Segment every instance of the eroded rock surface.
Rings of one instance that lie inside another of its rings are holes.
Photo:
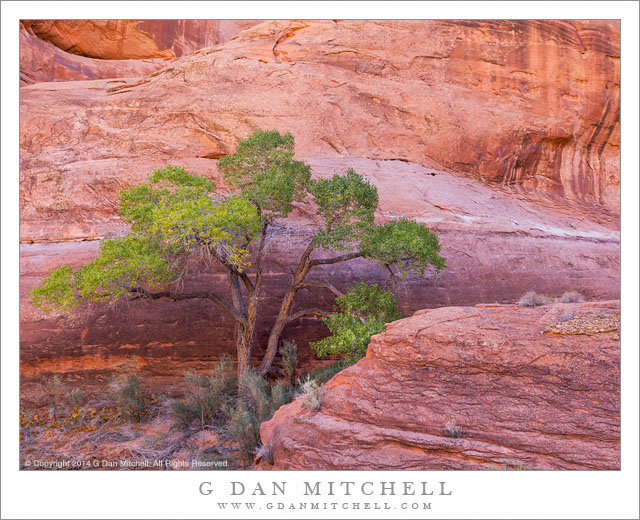
[[[93,306],[75,310],[71,315],[47,317],[31,306],[27,293],[52,269],[65,262],[76,266],[97,254],[97,240],[127,232],[117,215],[117,192],[144,180],[153,169],[171,162],[220,182],[216,159],[228,153],[255,128],[273,128],[294,133],[298,155],[311,163],[315,176],[326,176],[351,166],[378,186],[381,199],[378,221],[407,216],[426,223],[440,235],[449,268],[437,279],[410,280],[395,288],[403,312],[434,306],[515,301],[529,289],[558,296],[567,290],[579,290],[589,299],[619,298],[619,25],[616,21],[501,22],[409,21],[267,21],[230,36],[238,28],[217,28],[231,40],[169,62],[146,77],[34,84],[21,88],[21,340],[23,360],[28,363],[87,354],[108,363],[109,356],[136,355],[161,360],[212,359],[231,348],[231,328],[225,317],[202,302],[143,302],[131,307]],[[265,282],[264,319],[258,340],[263,338],[288,269],[313,231],[313,220],[304,204],[274,236]],[[198,38],[186,29],[123,25],[116,28],[146,32],[158,48],[187,53]],[[326,272],[339,287],[360,279],[380,283],[387,278],[385,270],[365,262],[354,262]],[[289,330],[302,346],[325,330],[310,320]],[[186,285],[221,284],[221,272],[186,279]],[[331,296],[307,293],[307,301],[331,307]],[[64,54],[69,58],[115,65],[124,62]],[[52,52],[63,51],[38,38]]]
[[[20,31],[20,63],[21,85],[40,82],[82,80],[144,76],[165,67],[168,60],[192,53],[204,47],[212,46],[227,41],[241,31],[260,22],[248,20],[42,20],[22,20]]]
[[[619,301],[600,303],[556,304],[533,308],[510,306],[488,306],[442,308],[417,312],[413,317],[391,323],[385,333],[373,337],[365,358],[328,381],[319,412],[307,411],[301,405],[302,397],[278,410],[272,420],[261,426],[262,443],[271,448],[275,469],[427,469],[620,469],[620,368],[619,331]],[[568,333],[544,333],[551,324],[572,320],[582,323],[583,327]]]
[[[439,277],[411,277],[392,286],[387,271],[374,262],[359,260],[319,269],[309,274],[309,280],[328,280],[341,289],[361,279],[393,289],[405,315],[422,308],[483,302],[514,303],[529,289],[557,296],[568,290],[580,291],[589,299],[619,298],[619,233],[606,224],[595,224],[589,217],[514,198],[472,179],[464,179],[439,171],[400,161],[376,161],[365,159],[308,159],[315,177],[325,177],[352,167],[379,188],[380,203],[376,219],[381,223],[402,215],[424,222],[439,235],[448,267]],[[29,202],[22,214],[22,235],[38,243],[21,245],[21,281],[22,361],[37,364],[41,358],[96,356],[103,358],[106,366],[124,352],[147,359],[147,363],[184,363],[197,358],[210,361],[233,349],[231,320],[207,301],[170,302],[166,301],[138,302],[114,306],[96,305],[79,307],[70,314],[46,315],[32,306],[27,293],[52,270],[65,262],[77,267],[97,256],[99,240],[78,241],[82,238],[126,233],[126,225],[112,216],[114,196],[128,181],[142,182],[152,167],[160,167],[162,162],[141,161],[94,163],[91,198],[82,196],[83,184],[74,181],[73,165],[64,170],[61,192],[48,191],[59,182],[55,173],[43,170],[32,187],[22,188]],[[267,248],[258,343],[264,343],[292,267],[297,262],[316,229],[310,206],[300,203],[291,218],[274,226]],[[314,356],[306,342],[319,339],[327,331],[321,323],[309,318],[289,327],[286,334],[300,345],[302,358]],[[200,273],[185,279],[185,290],[204,286],[227,293],[224,271],[201,268]],[[314,289],[298,294],[298,308],[321,306],[330,310],[333,298],[330,292]],[[187,168],[203,170],[220,182],[212,161],[200,159],[187,163]],[[66,199],[74,201],[57,213],[51,210]],[[58,243],[46,242],[54,236]]]
[[[109,61],[90,58],[67,53],[50,43],[39,38],[25,30],[20,30],[20,82],[21,86],[40,82],[89,80],[105,78],[131,78],[146,75],[162,68],[167,64],[162,59],[128,60],[117,60]]]
[[[155,58],[168,59],[194,53],[199,49],[225,42],[242,30],[257,24],[257,20],[23,20],[22,24],[31,33],[68,53],[93,58],[108,60],[149,59]]]
[[[31,86],[22,90],[23,169],[27,172],[43,163],[52,167],[90,160],[148,157],[167,159],[202,157],[216,158],[227,153],[254,128],[276,128],[294,133],[300,156],[345,156],[403,160],[479,178],[511,190],[532,193],[559,202],[571,201],[614,214],[619,214],[619,27],[617,22],[575,22],[333,21],[294,22],[264,22],[242,32],[233,40],[179,59],[158,73],[125,85],[95,84],[90,96],[81,83],[77,89]],[[64,147],[57,139],[64,133]]]

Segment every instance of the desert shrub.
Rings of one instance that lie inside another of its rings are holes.
[[[85,397],[83,391],[79,389],[73,389],[66,395],[70,405],[74,408],[79,408],[84,403]]]
[[[230,417],[226,427],[226,431],[233,441],[238,444],[241,456],[246,459],[250,459],[258,444],[260,438],[259,433],[261,421],[258,418],[255,411],[248,409],[244,403],[239,402],[237,406],[230,411]]]
[[[576,291],[567,291],[557,300],[561,303],[579,303],[584,301],[584,298],[582,294]]]
[[[111,398],[115,401],[117,406],[124,412],[128,418],[134,422],[140,422],[142,418],[142,413],[145,406],[143,394],[143,389],[141,381],[136,373],[128,373],[117,377],[112,380],[109,385]]]
[[[396,299],[390,291],[383,290],[377,285],[368,285],[363,282],[358,282],[347,293],[337,298],[335,312],[322,320],[328,327],[332,334],[328,337],[309,345],[321,356],[328,354],[342,354],[347,363],[354,363],[365,355],[371,336],[383,332],[385,328],[385,324],[401,318],[396,308]]]
[[[318,385],[318,383],[313,379],[308,379],[302,384],[300,392],[295,396],[302,399],[302,407],[310,411],[316,412],[320,409],[322,402],[324,392],[324,388]]]
[[[226,430],[229,435],[239,446],[244,457],[251,458],[260,442],[260,424],[270,419],[278,408],[292,401],[295,396],[294,387],[283,382],[278,382],[271,385],[262,377],[252,370],[247,370],[242,374],[238,386],[238,395],[233,407],[228,408],[228,420],[226,426]]]
[[[298,348],[296,343],[283,340],[280,349],[282,357],[282,365],[286,381],[292,384],[295,382],[296,371],[298,362]]]
[[[223,356],[217,366],[207,376],[188,371],[183,375],[188,385],[188,390],[183,400],[174,400],[171,404],[176,420],[177,425],[186,425],[195,420],[200,421],[203,428],[205,424],[210,422],[216,414],[224,414],[230,401],[235,397],[237,382],[234,373],[232,357]]]
[[[524,306],[536,306],[545,305],[553,303],[553,299],[548,296],[543,294],[539,294],[533,291],[530,291],[523,295],[517,304]]]
[[[444,432],[446,436],[454,438],[458,438],[462,436],[462,432],[461,428],[457,425],[455,420],[449,420],[445,425]]]
[[[295,387],[284,382],[279,381],[270,387],[270,400],[271,412],[270,416],[282,406],[292,401],[295,397]]]
[[[52,418],[56,418],[62,395],[63,395],[64,391],[63,385],[60,376],[56,375],[46,381],[44,386],[49,396],[49,412]]]
[[[307,378],[312,379],[320,386],[321,386],[328,381],[334,376],[341,371],[351,365],[345,359],[341,359],[328,366],[318,368],[309,374]]]

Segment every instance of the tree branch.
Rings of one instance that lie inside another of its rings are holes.
[[[231,315],[235,319],[246,326],[246,319],[237,313],[229,304],[213,293],[209,291],[204,291],[180,293],[174,293],[167,291],[155,292],[151,292],[141,287],[129,288],[129,292],[137,295],[130,300],[145,299],[156,299],[167,298],[176,301],[201,298],[208,299]]]
[[[286,322],[285,320],[285,325],[290,323],[298,319],[309,316],[313,316],[326,317],[331,315],[331,313],[327,311],[319,310],[321,309],[313,308],[315,309],[310,309],[297,312],[287,317]]]
[[[326,283],[311,283],[301,282],[296,288],[301,289],[312,287],[319,288],[324,288],[329,290],[337,297],[343,296],[343,293],[336,288],[332,284]]]
[[[251,281],[248,275],[243,271],[244,272],[239,272],[236,270],[232,271],[238,275],[244,284],[246,288],[248,293],[250,294],[254,292],[255,288],[254,284]]]
[[[333,264],[350,260],[355,258],[362,257],[362,252],[354,252],[332,258],[319,259],[311,260],[310,263],[311,266]]]

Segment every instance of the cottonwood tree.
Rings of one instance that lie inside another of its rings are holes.
[[[251,367],[251,358],[263,282],[262,263],[271,227],[286,220],[297,202],[306,202],[315,206],[321,224],[306,246],[297,264],[291,271],[291,281],[283,297],[266,345],[266,353],[255,370],[263,376],[271,369],[285,327],[297,319],[310,316],[327,317],[329,312],[315,308],[292,312],[295,296],[301,289],[329,290],[338,297],[343,294],[328,281],[306,279],[316,267],[349,261],[361,257],[378,261],[393,274],[403,276],[410,271],[421,276],[428,270],[437,273],[446,266],[437,236],[417,222],[401,219],[381,225],[374,224],[374,214],[378,204],[377,190],[352,169],[328,179],[312,180],[309,166],[294,158],[294,138],[289,134],[258,130],[237,145],[235,154],[220,158],[219,167],[233,192],[226,194],[216,191],[214,183],[202,176],[192,175],[180,167],[168,166],[153,172],[146,183],[120,192],[119,216],[131,225],[131,230],[125,237],[102,241],[98,258],[75,270],[65,264],[52,272],[31,294],[34,304],[46,311],[70,309],[83,302],[112,302],[125,298],[132,300],[173,300],[206,299],[231,316],[235,323],[238,376]],[[197,250],[225,268],[230,298],[218,286],[196,291],[177,290],[190,265],[186,259]]]

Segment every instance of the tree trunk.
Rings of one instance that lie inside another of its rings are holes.
[[[266,351],[260,365],[257,370],[260,375],[264,376],[270,369],[279,347],[280,336],[286,325],[288,316],[297,290],[296,288],[297,284],[294,279],[294,284],[287,292],[284,298],[278,315],[270,333]]]
[[[293,279],[289,289],[283,298],[279,312],[270,334],[265,354],[257,370],[260,375],[264,376],[270,369],[278,350],[279,344],[280,336],[287,323],[287,319],[290,313],[294,298],[302,282],[311,268],[309,258],[314,248],[313,239],[302,256],[297,269],[293,275]]]
[[[237,321],[235,327],[235,333],[237,356],[237,375],[239,380],[244,372],[251,367],[251,357],[253,334],[253,327],[255,324],[255,319],[253,325],[247,322],[247,326]],[[240,281],[238,274],[230,271],[228,274],[233,304],[235,311],[247,321],[247,309],[242,295]]]
[[[251,368],[251,351],[252,344],[249,336],[250,332],[246,327],[238,323],[235,328],[235,329],[237,360],[237,376],[239,381],[245,371]]]

